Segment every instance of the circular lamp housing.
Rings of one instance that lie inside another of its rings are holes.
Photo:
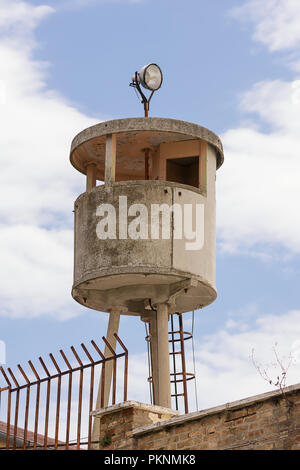
[[[162,85],[163,77],[162,72],[160,68],[157,64],[152,63],[143,67],[140,72],[139,75],[140,82],[143,87],[150,90],[154,91],[158,90],[161,86]]]

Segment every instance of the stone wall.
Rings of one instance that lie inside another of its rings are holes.
[[[162,407],[149,405],[132,401],[126,402],[111,406],[99,411],[91,413],[98,418],[95,419],[100,419],[100,433],[99,446],[93,446],[96,448],[108,450],[111,449],[136,449],[136,439],[132,436],[133,431],[147,425],[152,425],[171,418],[178,415],[178,412]]]
[[[5,449],[6,445],[6,441],[5,437],[4,437],[0,435],[0,450],[1,450]]]
[[[142,404],[135,402],[127,402],[120,405],[113,406],[99,412],[92,413],[100,419],[101,432],[99,449],[109,450],[113,449],[160,450],[212,450],[233,449],[278,450],[300,450],[300,384],[285,388],[284,396],[281,391],[275,391],[198,412],[180,416],[175,416],[172,410]]]

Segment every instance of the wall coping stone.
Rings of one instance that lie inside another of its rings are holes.
[[[179,411],[174,410],[167,408],[155,405],[147,404],[131,400],[113,405],[107,407],[102,409],[98,409],[91,412],[90,415],[96,418],[100,418],[106,415],[116,413],[122,410],[126,409],[131,408],[148,411],[152,413],[156,413],[158,414],[178,416],[179,415]]]
[[[282,392],[279,390],[273,390],[273,391],[253,396],[243,399],[195,412],[185,415],[178,416],[153,424],[137,428],[132,431],[132,437],[137,437],[152,432],[157,432],[170,427],[175,426],[197,420],[212,415],[221,413],[225,411],[233,410],[249,406],[256,403],[266,401],[273,398],[282,397]],[[285,395],[298,391],[300,391],[300,383],[286,387],[284,390]]]

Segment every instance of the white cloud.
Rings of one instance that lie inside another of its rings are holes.
[[[78,314],[79,310],[70,296],[72,280],[73,236],[72,230],[46,230],[30,224],[14,224],[0,229],[0,255],[2,267],[1,286],[1,307],[0,316],[8,316],[12,318],[41,316],[46,314],[55,316],[59,319],[65,319]]]
[[[23,1],[9,0],[0,0],[0,21],[1,33],[6,32],[11,28],[19,34],[31,31],[38,24],[41,19],[54,11],[52,7],[45,5],[33,6]]]
[[[258,244],[271,244],[284,247],[287,252],[300,253],[300,209],[299,186],[300,162],[298,151],[300,144],[299,124],[300,120],[299,80],[291,83],[278,81],[256,83],[252,89],[244,95],[241,105],[244,113],[257,113],[262,121],[271,127],[271,131],[267,133],[259,130],[255,126],[228,130],[222,137],[225,149],[225,162],[218,174],[217,220],[221,244],[226,251],[253,250]]]
[[[292,82],[276,80],[257,83],[241,97],[241,109],[245,116],[255,114],[255,124],[228,130],[222,137],[225,149],[225,163],[218,176],[218,208],[217,221],[219,229],[220,245],[225,251],[232,252],[241,251],[265,258],[274,254],[272,247],[283,247],[286,253],[300,253],[300,240],[298,234],[300,230],[300,205],[298,176],[300,172],[300,163],[298,152],[300,141],[299,127],[300,117],[300,81],[298,77]],[[298,47],[300,43],[300,2],[292,0],[282,2],[275,0],[267,0],[263,2],[251,0],[231,12],[236,18],[254,22],[255,28],[254,39],[262,42],[272,51],[294,48],[294,56],[290,63],[296,71]],[[261,123],[266,130],[260,130],[257,122]]]
[[[253,348],[256,361],[268,369],[268,373],[271,379],[276,378],[281,372],[279,365],[273,366],[277,361],[272,348],[277,343],[276,349],[285,366],[289,363],[288,357],[291,353],[294,359],[287,373],[287,385],[291,385],[299,382],[300,365],[299,356],[300,332],[300,310],[290,311],[280,316],[264,315],[257,319],[254,325],[246,327],[243,321],[230,322],[226,328],[207,336],[201,341],[195,341],[195,359],[199,409],[204,409],[276,389],[262,379],[252,362],[251,354]],[[129,362],[130,368],[134,373],[129,374],[129,398],[144,402],[149,402],[149,395],[146,383],[146,357],[143,355],[130,357]],[[188,386],[190,411],[195,411],[196,407],[194,395],[194,384],[192,380]],[[187,373],[194,371],[190,344],[186,344]],[[182,411],[182,401],[180,406]]]
[[[150,401],[149,383],[146,381],[149,375],[148,370],[148,359],[146,354],[136,354],[129,356],[129,360],[128,367],[129,365],[128,376],[128,400],[134,400],[139,401],[145,403],[149,403]],[[123,389],[123,383],[119,381],[118,389],[121,390]]]
[[[249,327],[246,331],[237,329],[233,332],[226,330],[222,330],[213,335],[208,336],[202,343],[197,345],[196,362],[197,362],[198,390],[201,408],[204,408],[239,399],[274,389],[262,379],[252,362],[251,357],[252,348],[254,351],[256,360],[264,367],[277,362],[272,348],[278,343],[277,349],[280,358],[287,364],[290,352],[297,359],[297,347],[300,337],[300,311],[291,311],[281,316],[266,315],[257,319],[254,327]],[[295,359],[287,374],[287,386],[299,382],[300,365]],[[277,367],[269,366],[268,373],[273,380],[281,371],[277,363]]]
[[[253,21],[255,29],[253,39],[262,43],[271,51],[277,51],[295,48],[300,45],[300,4],[299,0],[251,0],[244,3],[243,5],[236,8],[231,12],[232,16],[245,21]]]
[[[1,278],[0,294],[2,301],[0,315],[9,315],[13,317],[34,317],[40,315],[53,314],[62,319],[79,313],[79,309],[71,298],[73,236],[72,238],[73,201],[84,186],[84,180],[70,165],[68,157],[71,140],[75,133],[96,122],[79,112],[54,91],[47,89],[46,80],[47,64],[41,63],[33,59],[35,44],[33,35],[35,26],[48,14],[52,13],[53,9],[46,6],[32,6],[24,2],[0,0],[0,25],[5,24],[0,37],[0,73],[2,84],[2,103],[0,108],[1,130],[0,138],[1,160],[0,186],[1,190],[0,208]]]

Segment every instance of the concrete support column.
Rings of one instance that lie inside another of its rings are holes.
[[[110,312],[106,338],[115,351],[116,345],[116,338],[114,337],[114,333],[118,333],[119,328],[120,316],[121,309],[116,308]],[[111,360],[106,362],[105,366],[104,387],[104,408],[108,406],[110,392],[112,379],[113,367],[113,361]],[[100,430],[100,420],[95,420],[93,428],[93,441],[99,436]],[[100,379],[99,384],[97,399],[96,404],[96,409],[100,409],[101,405],[101,381]],[[112,354],[108,347],[105,345],[104,356],[109,358]]]
[[[157,323],[156,314],[153,314],[149,322],[150,341],[151,363],[151,369],[153,388],[152,386],[153,394],[153,401],[154,405],[158,405],[158,386],[159,388],[158,379],[158,356],[157,327]]]
[[[89,163],[86,168],[86,191],[89,191],[96,186],[96,164],[94,163]]]
[[[171,408],[171,397],[170,374],[169,344],[168,331],[168,320],[169,316],[168,307],[167,303],[157,304],[157,343],[158,381],[158,405],[168,408]]]
[[[108,326],[106,338],[109,343],[110,343],[111,347],[115,350],[116,346],[116,338],[114,337],[114,333],[118,334],[120,318],[120,310],[116,309],[110,313]],[[113,367],[113,360],[106,362],[105,371],[105,375],[104,398],[104,407],[108,406],[110,392],[112,379]],[[106,357],[111,357],[112,353],[107,346],[105,346],[104,355]],[[97,402],[97,409],[100,408],[101,398],[101,390],[99,389],[98,397]],[[99,407],[98,404],[98,398],[99,400]]]
[[[116,166],[116,134],[110,134],[106,136],[106,142],[105,165],[105,184],[108,185],[112,184],[115,180]]]

